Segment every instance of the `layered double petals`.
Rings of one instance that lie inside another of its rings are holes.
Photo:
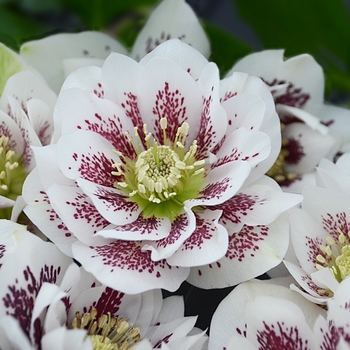
[[[26,214],[63,251],[69,250],[67,242],[73,240],[72,250],[68,252],[103,283],[127,293],[135,293],[154,288],[174,290],[188,277],[191,267],[215,263],[232,251],[241,250],[237,262],[256,255],[262,263],[260,268],[239,273],[241,279],[264,272],[280,262],[288,244],[288,229],[286,219],[278,216],[301,201],[299,196],[283,194],[275,182],[264,177],[264,171],[273,164],[280,141],[278,119],[273,107],[273,101],[266,87],[259,79],[240,74],[227,84],[221,86],[217,67],[188,45],[174,39],[160,45],[138,63],[124,55],[114,53],[109,56],[102,67],[82,67],[69,76],[62,87],[55,112],[56,124],[60,126],[57,133],[58,144],[35,150],[38,167],[25,184]],[[191,277],[191,283],[204,285],[209,288],[221,283],[200,282]],[[279,244],[275,244],[274,232],[281,234]],[[237,248],[238,241],[243,243],[244,249]],[[48,229],[50,221],[55,225],[53,230]],[[237,279],[223,284],[241,282]]]
[[[93,276],[77,266],[72,260],[63,254],[52,243],[44,242],[21,226],[10,221],[0,220],[0,232],[6,231],[0,242],[1,251],[0,270],[1,285],[0,290],[0,345],[2,349],[53,349],[62,350],[74,348],[81,349],[93,349],[105,346],[133,347],[137,349],[161,347],[164,342],[172,349],[180,347],[184,349],[201,349],[208,339],[204,332],[193,327],[197,317],[184,317],[184,304],[181,297],[175,296],[163,300],[160,289],[141,294],[127,295],[100,284]],[[97,325],[104,325],[104,334]]]
[[[282,149],[274,166],[269,170],[268,175],[276,179],[286,191],[300,193],[303,183],[315,184],[315,174],[314,169],[323,157],[332,160],[337,152],[346,150],[348,142],[348,128],[346,121],[350,116],[349,111],[343,108],[336,107],[325,104],[323,99],[324,89],[324,77],[321,66],[309,55],[305,54],[284,60],[284,50],[267,50],[246,56],[236,64],[228,74],[229,76],[233,72],[245,72],[261,77],[268,86],[274,97],[282,128]]]

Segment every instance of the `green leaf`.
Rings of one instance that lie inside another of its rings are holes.
[[[287,57],[305,53],[311,54],[323,66],[331,87],[339,89],[348,89],[350,78],[350,21],[344,0],[295,0],[291,1],[283,0],[268,0],[264,1],[248,0],[231,0],[236,4],[243,19],[249,22],[260,38],[265,49],[284,48]]]
[[[90,0],[87,6],[86,0],[64,0],[66,6],[78,15],[89,29],[102,29],[111,23],[112,20],[123,14],[130,11],[134,11],[143,7],[153,6],[160,0],[130,0],[126,1],[120,0]]]
[[[220,70],[221,75],[223,76],[225,72],[232,68],[233,64],[239,59],[248,54],[252,52],[252,48],[225,30],[218,27],[208,22],[203,22],[204,28],[209,38],[211,45],[211,52],[210,60],[216,63]]]
[[[0,40],[4,43],[9,45],[12,49],[18,50],[22,42],[35,38],[40,37],[45,33],[48,32],[50,28],[44,25],[38,23],[34,21],[23,15],[6,8],[5,6],[0,6]]]

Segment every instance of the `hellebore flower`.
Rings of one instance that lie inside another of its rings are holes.
[[[164,342],[171,349],[201,349],[208,339],[204,332],[193,328],[197,317],[184,317],[184,305],[181,297],[175,296],[163,299],[160,289],[141,294],[127,295],[102,285],[92,276],[79,267],[69,258],[63,254],[51,243],[43,241],[26,230],[24,226],[5,220],[0,220],[0,231],[7,230],[13,243],[10,248],[8,243],[4,249],[5,255],[1,259],[2,266],[0,270],[1,285],[0,290],[0,349],[69,349],[73,348],[82,349],[142,349],[148,346],[159,349]]]
[[[214,314],[211,323],[208,350],[221,350],[245,349],[250,350],[259,349],[263,350],[272,349],[288,349],[292,350],[303,349],[336,349],[331,338],[332,334],[328,327],[326,319],[326,311],[320,307],[303,298],[297,293],[282,285],[275,284],[274,280],[269,281],[252,281],[243,283],[235,288],[219,305]]]
[[[292,209],[290,218],[291,224],[291,242],[297,261],[285,261],[286,267],[298,283],[301,289],[293,285],[291,287],[312,301],[324,305],[328,299],[332,297],[339,283],[350,275],[350,254],[349,219],[350,197],[330,189],[308,185],[304,187],[303,192],[304,199],[300,209]]]
[[[283,194],[277,183],[262,175],[275,159],[270,154],[271,148],[276,149],[280,140],[275,133],[279,126],[277,116],[260,95],[268,92],[265,85],[257,78],[240,75],[230,82],[238,90],[227,97],[226,111],[220,95],[219,73],[215,64],[207,61],[197,50],[175,38],[161,44],[138,63],[127,56],[115,53],[108,57],[102,67],[83,67],[72,73],[64,83],[58,100],[55,117],[61,127],[57,144],[42,148],[34,148],[38,167],[25,184],[26,215],[63,251],[68,247],[66,237],[74,242],[70,254],[104,284],[127,293],[136,293],[155,288],[174,290],[188,277],[191,267],[214,263],[226,255],[229,249],[229,236],[241,230],[244,224],[256,226],[252,227],[245,226],[238,243],[231,244],[230,248],[238,250],[245,240],[255,244],[248,247],[258,252],[260,245],[266,247],[257,253],[262,265],[240,275],[240,279],[264,272],[281,261],[288,242],[288,222],[284,219],[279,219],[279,215],[301,201],[299,195]],[[279,234],[281,239],[276,246],[271,233]],[[233,257],[242,260],[245,255],[241,253]],[[58,224],[50,230],[50,220]],[[276,225],[272,230],[261,225]]]
[[[282,131],[282,149],[275,163],[267,173],[279,183],[285,191],[299,193],[303,183],[315,183],[315,168],[321,159],[326,157],[332,160],[336,153],[347,147],[349,131],[347,121],[350,116],[350,112],[346,109],[325,104],[323,99],[324,91],[324,77],[321,66],[308,54],[301,55],[284,60],[284,50],[267,50],[248,55],[236,63],[228,75],[238,71],[248,73],[262,78],[269,87],[274,97],[276,108],[280,118]]]
[[[53,131],[53,111],[57,96],[47,85],[37,72],[25,65],[19,56],[4,46],[0,46],[0,55],[4,57],[2,69],[5,73],[1,76],[9,77],[6,82],[2,80],[0,104],[0,218],[16,219],[21,209],[17,209],[12,212],[12,208],[15,204],[17,199],[22,194],[22,185],[28,173],[34,168],[35,164],[31,147],[50,144]]]

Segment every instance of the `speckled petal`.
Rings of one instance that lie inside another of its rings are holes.
[[[237,232],[245,225],[251,226],[260,225],[268,225],[278,217],[282,213],[293,207],[301,202],[303,197],[301,195],[284,193],[274,180],[266,176],[264,176],[252,184],[245,186],[236,194],[230,199],[223,203],[213,207],[213,209],[218,209],[223,211],[220,221],[228,230],[229,234]]]
[[[133,135],[133,124],[125,115],[123,110],[112,102],[108,100],[97,97],[94,93],[83,91],[75,88],[64,92],[59,96],[57,104],[57,111],[63,134],[68,134],[78,130],[87,130],[98,134],[110,142],[113,148],[132,158],[135,156],[134,151],[130,143],[125,135],[126,130]]]
[[[123,225],[135,221],[140,214],[141,210],[137,204],[128,200],[128,197],[124,196],[119,190],[102,186],[83,179],[77,179],[78,186],[84,191],[82,192],[89,196],[97,210],[106,220],[115,225]]]
[[[205,211],[196,213],[196,229],[191,235],[180,247],[176,252],[167,259],[169,264],[177,266],[186,266],[190,267],[203,265],[215,262],[220,259],[226,254],[228,245],[228,236],[226,228],[217,222],[220,217],[222,212],[219,210],[215,211],[205,210]]]
[[[151,253],[148,251],[142,251],[140,242],[124,241],[119,240],[107,245],[93,247],[84,245],[80,242],[76,242],[72,247],[75,258],[83,265],[86,270],[90,272],[101,282],[114,289],[130,294],[134,294],[156,288],[162,288],[174,292],[187,277],[189,272],[189,268],[182,268],[168,265],[165,260],[155,262],[151,260]]]
[[[43,328],[43,324],[38,317],[34,323],[31,331],[32,317],[34,310],[34,302],[43,283],[47,282],[59,285],[65,272],[72,260],[61,253],[54,244],[46,242],[29,232],[23,232],[17,231],[17,239],[19,243],[15,252],[8,255],[0,271],[0,278],[2,282],[0,285],[0,298],[1,302],[0,313],[0,318],[6,315],[15,316],[19,321],[21,327],[28,336],[32,335],[31,339],[36,348],[41,337]],[[20,292],[21,298],[17,298]]]
[[[115,227],[111,228],[102,229],[98,231],[97,235],[106,238],[126,240],[158,240],[163,239],[168,236],[171,229],[171,224],[168,218],[157,218],[153,217],[149,218],[144,218],[141,214],[136,220],[129,224],[121,225],[116,225]]]
[[[48,237],[65,255],[72,256],[71,248],[72,244],[76,241],[75,237],[55,211],[52,206],[48,196],[41,184],[36,167],[27,177],[23,187],[23,196],[27,204],[24,208],[24,212],[28,217],[46,237]]]
[[[126,54],[126,50],[121,44],[111,37],[104,33],[96,31],[88,31],[80,33],[57,34],[46,37],[42,39],[27,42],[21,46],[20,51],[21,56],[32,66],[38,70],[53,89],[57,93],[60,89],[65,77],[63,73],[63,60],[69,58],[98,57],[104,59],[113,51]]]
[[[139,60],[148,53],[155,49],[161,43],[172,38],[178,38],[196,49],[208,58],[210,54],[210,43],[192,8],[183,0],[165,0],[160,3],[150,16],[146,24],[137,37],[132,50],[131,55],[134,59]]]
[[[79,178],[101,185],[112,188],[117,178],[112,173],[115,169],[112,167],[114,163],[120,163],[119,156],[113,150],[113,145],[107,140],[98,134],[88,131],[82,130],[78,130],[71,134],[67,134],[62,136],[57,144],[57,159],[59,167],[63,174],[70,179],[75,180]]]
[[[160,118],[167,118],[167,126],[166,133],[168,138],[172,141],[174,141],[178,128],[186,121],[190,126],[187,139],[186,148],[190,145],[195,138],[198,132],[202,110],[202,96],[199,88],[193,78],[176,63],[166,58],[159,57],[155,57],[146,64],[139,78],[137,94],[138,106],[144,122],[147,124],[148,131],[151,132],[159,143],[163,144],[163,131],[160,126]]]
[[[228,248],[226,256],[215,263],[198,267],[192,267],[188,282],[200,288],[210,289],[211,288],[220,288],[232,286],[260,275],[279,264],[285,255],[288,247],[289,239],[289,224],[288,215],[284,214],[268,226],[244,226],[240,232],[230,236]]]
[[[152,260],[157,261],[170,257],[194,231],[196,226],[196,219],[194,213],[188,208],[184,206],[184,212],[175,218],[171,225],[171,229],[166,237],[160,240],[154,241],[145,241],[142,247],[143,250],[151,251],[151,256]]]
[[[230,162],[222,165],[211,170],[206,178],[207,185],[200,192],[198,199],[188,200],[186,205],[192,208],[193,207],[199,205],[217,205],[233,197],[241,187],[248,176],[250,171],[250,167],[248,162],[240,161]]]
[[[104,244],[110,241],[96,235],[97,232],[102,229],[110,226],[110,224],[97,210],[88,196],[77,186],[74,187],[58,185],[52,185],[47,191],[50,202],[56,212],[58,217],[61,218],[65,225],[74,235],[77,239],[87,244]]]
[[[249,163],[252,169],[253,168],[269,156],[271,149],[271,142],[269,137],[264,133],[257,131],[252,131],[245,128],[239,128],[228,135],[216,155],[218,158],[217,162],[212,165],[216,167],[229,162],[238,161],[245,161]]]

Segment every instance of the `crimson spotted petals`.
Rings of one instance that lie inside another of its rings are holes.
[[[173,291],[189,276],[191,267],[213,264],[226,256],[230,248],[231,228],[223,218],[228,215],[225,203],[232,201],[241,189],[261,177],[264,166],[259,170],[260,163],[273,161],[271,152],[281,141],[271,130],[279,130],[278,118],[272,107],[273,101],[266,86],[258,79],[240,76],[230,79],[229,87],[233,90],[237,81],[237,91],[227,97],[240,115],[239,122],[235,124],[232,110],[223,107],[221,85],[218,68],[192,47],[175,38],[161,44],[138,63],[123,54],[112,53],[101,67],[82,67],[70,75],[63,85],[55,111],[57,144],[46,153],[51,159],[45,164],[45,152],[39,151],[37,173],[53,211],[76,240],[71,249],[73,257],[104,284],[127,293],[137,293],[155,288],[163,288]],[[267,221],[262,213],[255,216],[254,225],[269,224],[285,211],[299,202],[301,198],[286,196],[286,204],[282,206],[265,205],[269,213]],[[268,252],[278,258],[262,266],[267,269],[281,260],[282,252],[289,238],[283,234],[283,243],[261,250],[260,259]],[[42,221],[38,216],[47,214],[28,209],[42,203],[43,197],[40,193],[37,197],[31,195],[26,211],[33,222]],[[268,203],[281,200],[280,190],[275,194],[262,194],[261,202]],[[54,243],[63,244],[63,230],[48,234]],[[54,172],[58,184],[43,178]],[[241,97],[234,101],[241,94],[249,94],[252,98]],[[258,271],[243,274],[248,278]],[[248,101],[248,107],[239,106]],[[258,116],[254,125],[254,112]],[[248,123],[242,122],[246,114]],[[265,240],[265,234],[261,234],[261,241]]]

